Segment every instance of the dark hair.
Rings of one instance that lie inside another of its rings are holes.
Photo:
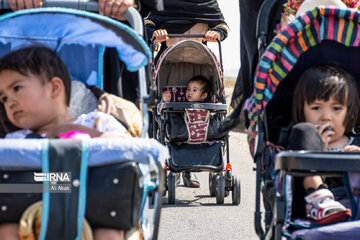
[[[205,77],[201,75],[197,75],[193,77],[188,81],[187,85],[188,84],[191,82],[198,82],[202,84],[203,86],[203,92],[206,92],[207,94],[207,99],[206,97],[205,101],[209,101],[211,97],[210,98],[211,93],[210,84],[209,80]]]
[[[42,85],[49,81],[54,77],[59,77],[63,82],[65,90],[66,102],[68,106],[70,102],[71,90],[71,79],[66,67],[64,63],[58,55],[52,50],[44,46],[38,45],[34,46],[26,47],[12,51],[0,59],[0,72],[5,70],[9,70],[17,72],[27,77],[29,73],[40,77],[42,81]]]
[[[320,65],[309,68],[299,77],[295,90],[293,98],[293,123],[305,122],[304,107],[305,102],[309,104],[317,100],[329,101],[330,97],[335,97],[335,100],[342,104],[347,105],[347,113],[344,122],[345,132],[349,133],[359,120],[359,111],[360,101],[358,91],[358,86],[353,76],[343,68],[337,65],[332,64],[328,65]]]

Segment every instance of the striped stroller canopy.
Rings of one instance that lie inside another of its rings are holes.
[[[0,57],[12,50],[26,45],[35,44],[42,44],[57,51],[66,64],[72,77],[78,80],[81,80],[91,85],[97,85],[102,80],[103,74],[103,56],[105,48],[115,48],[119,54],[119,58],[124,62],[129,71],[135,71],[148,64],[151,54],[150,50],[145,42],[135,31],[125,24],[97,14],[73,9],[61,8],[40,8],[36,9],[30,9],[13,12],[0,16]]]
[[[272,99],[281,82],[286,78],[290,81],[298,77],[306,68],[322,63],[330,63],[339,62],[351,72],[355,77],[360,78],[360,65],[358,49],[353,48],[360,46],[360,13],[354,10],[348,9],[339,9],[332,7],[317,7],[309,11],[298,17],[282,30],[271,42],[262,56],[258,64],[254,81],[254,90],[245,107],[248,111],[250,122],[248,140],[251,153],[254,155],[257,132],[257,126],[260,121],[264,121],[265,108]],[[304,59],[304,54],[312,51],[311,58]],[[320,51],[319,47],[326,45],[328,49]],[[290,98],[287,102],[291,102]]]

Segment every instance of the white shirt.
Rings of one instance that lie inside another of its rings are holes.
[[[99,132],[106,133],[110,133],[117,136],[130,136],[126,132],[126,128],[116,119],[112,116],[108,114],[101,112],[92,112],[80,115],[72,124],[79,124],[91,128],[96,128]],[[4,138],[19,138],[23,139],[30,133],[33,131],[25,129],[22,129],[17,131],[9,133]],[[46,137],[46,134],[42,134],[43,137]]]

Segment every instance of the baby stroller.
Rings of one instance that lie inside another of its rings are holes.
[[[255,229],[260,239],[280,239],[284,237],[294,239],[357,239],[359,235],[359,196],[354,194],[354,189],[359,183],[356,178],[348,177],[347,172],[352,171],[360,171],[360,153],[340,153],[296,151],[282,151],[287,145],[287,140],[291,126],[291,100],[297,79],[308,67],[320,64],[338,63],[345,67],[358,80],[360,76],[358,64],[359,50],[359,30],[358,25],[359,13],[351,10],[328,7],[318,7],[298,17],[273,39],[259,61],[255,78],[253,94],[245,106],[250,121],[249,134],[248,138],[250,150],[256,165],[256,188]],[[352,211],[352,221],[344,222],[321,227],[315,226],[311,222],[292,218],[290,212],[291,206],[290,193],[291,189],[289,176],[307,176],[318,174],[344,176],[344,182],[346,186]],[[260,206],[261,198],[262,193],[262,200],[265,211],[265,218],[261,216]]]
[[[175,204],[176,174],[186,170],[196,172],[209,171],[209,188],[211,196],[216,196],[216,204],[223,204],[225,196],[232,192],[232,203],[238,205],[240,201],[240,177],[231,174],[231,166],[229,158],[229,148],[228,135],[218,133],[220,121],[225,117],[227,108],[226,103],[221,65],[211,51],[202,43],[192,40],[183,40],[173,45],[164,51],[157,62],[153,75],[153,80],[157,88],[156,98],[159,104],[153,110],[153,135],[168,147],[170,155],[166,165],[169,170],[167,181],[168,199],[169,204]],[[185,102],[186,85],[188,80],[195,75],[201,75],[209,79],[211,88],[211,103]],[[171,90],[171,102],[160,102],[163,90]],[[196,35],[170,34],[169,37],[204,37],[204,35]],[[225,170],[223,156],[226,152],[226,165]]]
[[[145,138],[148,126],[147,111],[142,112],[141,138],[123,139],[94,138],[87,141],[55,139],[1,139],[0,149],[1,189],[0,203],[1,207],[0,222],[18,222],[25,209],[33,203],[42,200],[41,226],[39,239],[81,239],[84,217],[91,227],[114,228],[130,232],[135,229],[145,239],[157,239],[161,205],[163,178],[162,167],[167,156],[167,149],[155,140]],[[118,53],[120,60],[124,62],[128,70],[138,72],[141,97],[140,101],[143,108],[147,108],[146,98],[147,98],[145,67],[150,59],[151,53],[141,36],[143,32],[141,17],[135,9],[129,8],[125,15],[132,27],[94,13],[68,8],[39,8],[8,13],[0,17],[0,54],[2,55],[17,47],[35,44],[42,44],[56,51],[66,64],[72,78],[100,88],[104,87],[104,52],[106,48],[115,49]],[[66,1],[63,6],[97,11],[97,1],[85,2],[80,6],[77,1]],[[148,215],[148,196],[150,192],[155,196],[154,219],[150,222]],[[52,186],[59,190],[68,189],[67,193],[53,193]],[[55,174],[58,178],[50,178]],[[62,4],[56,2],[57,7]],[[65,174],[67,178],[60,178]]]

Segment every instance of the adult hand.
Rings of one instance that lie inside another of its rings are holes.
[[[220,38],[220,34],[218,32],[209,30],[209,32],[208,30],[205,34],[204,41],[216,42],[218,38],[219,40]]]
[[[281,24],[281,30],[282,30],[295,19],[295,15],[289,14],[291,15],[286,15],[284,18],[283,22]]]
[[[122,15],[128,8],[134,4],[134,0],[98,0],[99,12],[99,14],[116,19],[121,21],[125,21],[126,20]]]
[[[164,29],[160,29],[155,31],[154,30],[152,38],[154,39],[154,42],[163,42],[169,39],[167,31]]]
[[[21,10],[22,9],[37,8],[41,8],[43,4],[42,0],[8,0],[10,7],[13,11]]]

